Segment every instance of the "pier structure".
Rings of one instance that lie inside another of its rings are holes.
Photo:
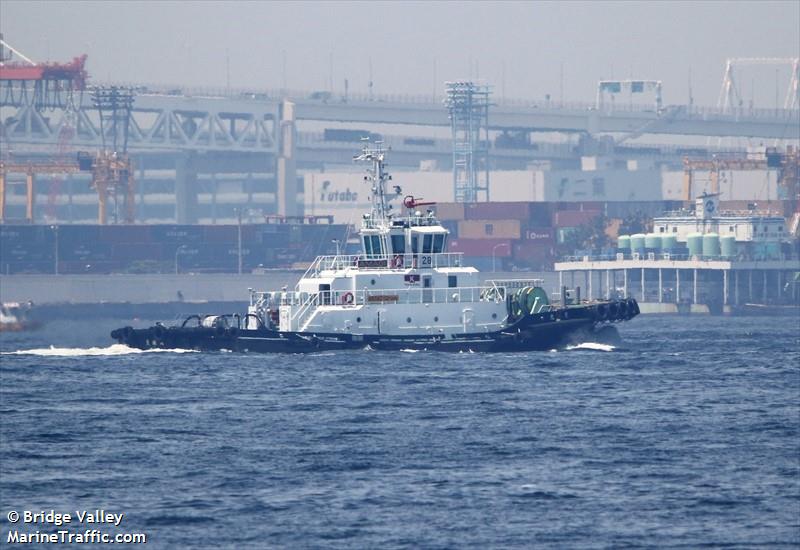
[[[751,304],[780,306],[800,303],[800,286],[796,275],[800,270],[800,259],[796,257],[766,260],[710,259],[695,257],[676,257],[666,253],[662,254],[649,253],[646,257],[635,256],[628,259],[621,253],[614,258],[585,256],[554,263],[559,279],[559,286],[583,286],[586,298],[600,298],[629,297],[637,299],[642,313],[732,313],[739,307]]]

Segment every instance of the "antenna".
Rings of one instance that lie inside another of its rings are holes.
[[[376,141],[373,147],[370,143],[369,138],[362,138],[363,145],[361,154],[354,156],[354,161],[359,162],[368,162],[372,163],[372,167],[368,169],[368,174],[364,179],[367,183],[371,183],[371,197],[372,207],[371,220],[380,222],[388,220],[390,207],[386,195],[386,182],[391,181],[392,178],[386,169],[385,157],[389,149],[384,148],[381,140]]]

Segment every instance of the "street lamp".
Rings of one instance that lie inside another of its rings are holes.
[[[52,225],[51,228],[54,234],[54,274],[58,275],[59,271],[58,272],[59,266],[59,234],[57,225]]]
[[[242,211],[239,207],[234,209],[237,217],[237,271],[238,275],[242,275]]]
[[[502,243],[498,243],[493,247],[492,252],[492,273],[496,272],[495,266],[496,266],[496,249],[502,246],[509,246],[509,244],[504,242],[500,242]]]
[[[175,269],[175,275],[179,274],[179,270],[178,259],[179,255],[185,251],[186,250],[186,246],[185,245],[181,245],[176,249],[175,256],[175,261],[174,265]]]

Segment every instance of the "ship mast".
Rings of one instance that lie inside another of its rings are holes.
[[[372,224],[388,221],[390,206],[386,194],[386,182],[392,179],[390,174],[386,171],[385,156],[388,150],[383,148],[382,142],[378,141],[372,147],[368,141],[363,146],[361,154],[355,156],[353,161],[364,162],[372,162],[372,167],[367,170],[368,174],[364,179],[371,184],[372,205],[371,218]]]

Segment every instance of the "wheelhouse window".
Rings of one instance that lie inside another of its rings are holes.
[[[419,239],[417,235],[412,235],[411,242],[412,248],[412,252],[414,253],[418,253],[419,251]]]
[[[405,254],[405,235],[391,235],[392,250],[394,254]]]
[[[434,234],[433,253],[441,253],[444,251],[445,235],[444,233]]]
[[[430,254],[432,251],[433,235],[429,234],[425,234],[423,242],[423,251],[422,249],[423,254]]]
[[[383,255],[382,246],[382,242],[380,236],[376,235],[367,235],[363,237],[364,241],[364,251],[367,256],[370,257]]]
[[[381,241],[380,236],[376,235],[371,236],[372,246],[372,255],[377,256],[383,255],[382,245]]]

